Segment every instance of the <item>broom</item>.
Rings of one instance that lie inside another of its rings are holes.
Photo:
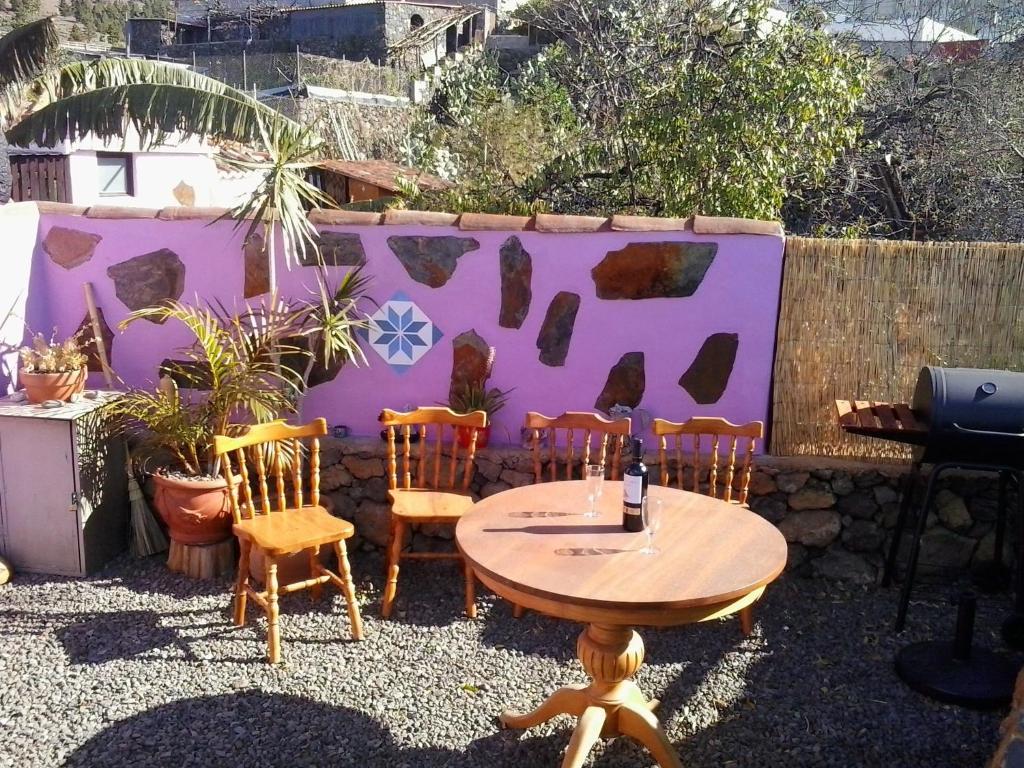
[[[130,550],[139,558],[165,551],[169,548],[168,541],[148,506],[141,488],[138,483],[133,469],[131,456],[126,444],[126,465],[130,510]],[[114,379],[102,333],[99,315],[92,284],[85,281],[83,288],[88,314],[90,319],[94,346],[107,387],[111,389],[114,385]]]
[[[167,539],[148,506],[144,495],[133,470],[131,457],[126,448],[127,459],[126,464],[128,480],[128,490],[130,506],[130,545],[132,553],[139,558],[165,551],[170,547]]]

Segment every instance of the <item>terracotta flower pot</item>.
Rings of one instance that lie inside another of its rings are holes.
[[[49,400],[69,401],[73,395],[83,393],[85,386],[87,370],[84,366],[76,371],[56,373],[44,373],[19,371],[19,381],[24,387],[29,403],[37,404]]]
[[[188,545],[203,545],[221,542],[231,536],[232,517],[229,503],[227,482],[222,478],[206,480],[175,478],[154,473],[153,478],[155,486],[154,505],[168,527],[170,538],[178,543]]]
[[[487,448],[492,427],[488,426],[477,430],[476,450]],[[468,449],[470,445],[472,428],[464,427],[457,427],[457,437],[459,446]]]

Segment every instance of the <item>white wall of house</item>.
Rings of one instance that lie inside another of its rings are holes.
[[[184,205],[230,207],[252,191],[258,183],[258,173],[224,172],[215,163],[215,148],[197,138],[186,139],[170,137],[159,145],[147,146],[131,131],[127,137],[104,141],[90,135],[79,140],[59,143],[51,149],[41,150],[31,147],[21,152],[45,151],[68,156],[72,204],[80,205],[110,205],[155,208]],[[105,154],[123,155],[131,168],[131,194],[112,194],[103,190],[100,158]]]

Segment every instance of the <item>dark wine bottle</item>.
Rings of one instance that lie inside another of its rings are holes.
[[[643,440],[635,436],[632,440],[632,462],[624,469],[623,480],[623,528],[629,532],[642,532],[644,528],[642,517],[642,506],[647,496],[649,483],[648,470],[642,459],[643,455]]]

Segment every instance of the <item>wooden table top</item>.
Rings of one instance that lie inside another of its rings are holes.
[[[646,542],[646,533],[627,533],[621,528],[622,482],[605,481],[597,519],[582,516],[587,506],[584,481],[563,481],[519,487],[482,500],[457,524],[456,539],[460,549],[484,583],[508,599],[537,597],[538,609],[549,611],[552,604],[574,607],[557,613],[571,619],[601,621],[617,614],[624,622],[632,616],[636,623],[669,624],[696,620],[701,608],[721,606],[750,594],[775,579],[783,570],[787,556],[786,541],[777,529],[752,511],[706,496],[651,484],[650,497],[663,499],[662,524],[654,539],[659,554],[645,555],[639,552]]]

